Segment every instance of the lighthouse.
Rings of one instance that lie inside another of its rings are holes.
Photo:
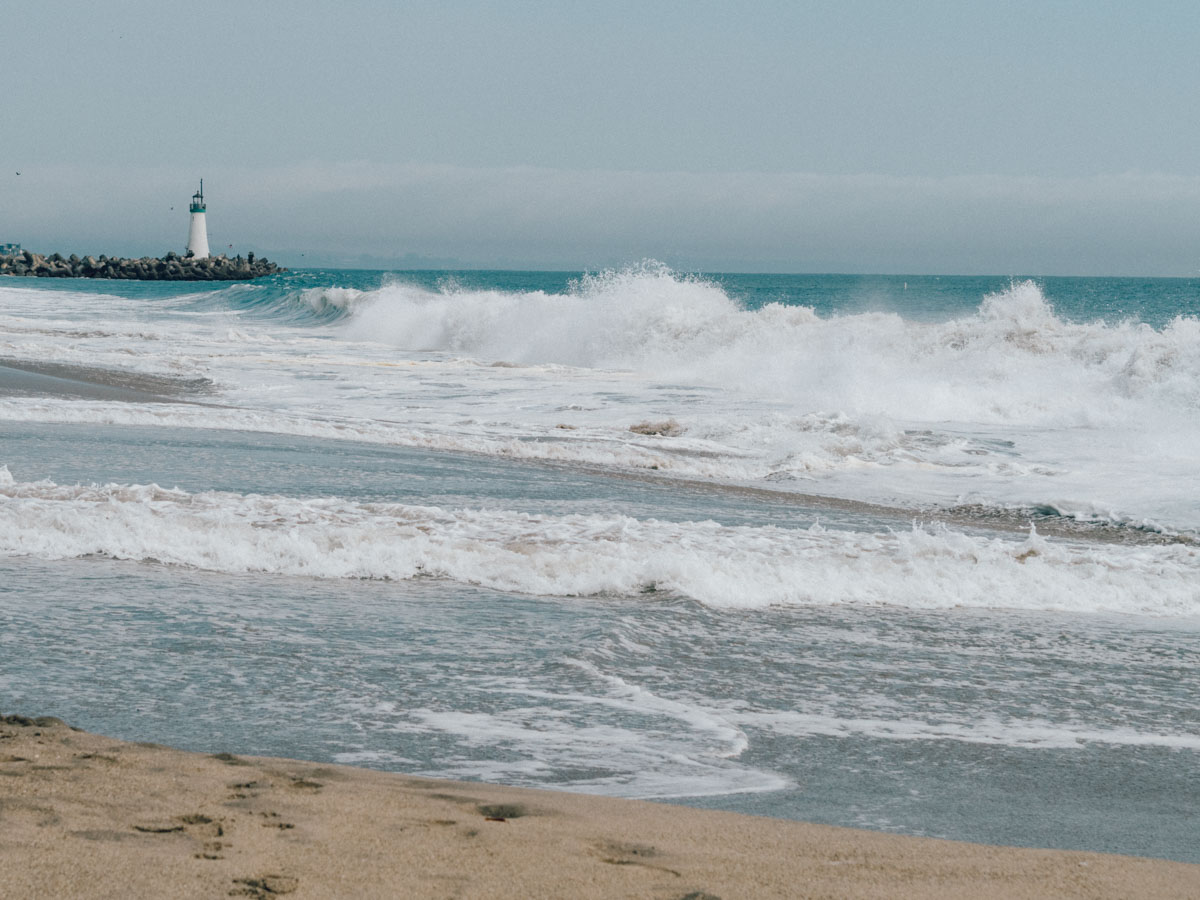
[[[190,207],[190,222],[187,246],[188,253],[196,259],[204,259],[210,256],[206,225],[206,208],[203,193],[203,179],[200,180],[200,189],[193,195]]]

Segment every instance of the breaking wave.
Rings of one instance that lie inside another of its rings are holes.
[[[711,521],[677,523],[615,515],[532,515],[500,510],[459,509],[217,492],[190,493],[151,485],[58,485],[48,481],[21,483],[0,466],[0,553],[58,560],[96,555],[230,573],[258,573],[325,578],[408,579],[428,575],[513,592],[552,596],[639,595],[652,591],[684,596],[713,607],[738,608],[797,605],[876,604],[914,608],[993,607],[1190,616],[1200,614],[1200,549],[1188,546],[1088,546],[1048,540],[1032,532],[1022,541],[966,535],[937,525],[883,533],[720,525]]]
[[[0,419],[143,423],[268,430],[598,465],[649,469],[679,477],[742,482],[916,508],[971,504],[1003,509],[1052,508],[1065,516],[1192,534],[1199,530],[1191,447],[1200,446],[1200,320],[1191,315],[1159,316],[1159,327],[1124,319],[1076,321],[1059,314],[1038,283],[1018,281],[966,308],[971,296],[960,288],[939,321],[893,297],[890,312],[822,312],[796,301],[813,295],[792,285],[789,297],[741,300],[719,282],[649,264],[574,279],[425,276],[295,273],[283,278],[156,298],[151,307],[139,299],[25,289],[1,311],[0,359],[54,359],[74,366],[210,381],[223,408],[151,409],[27,398],[0,401]],[[668,422],[670,433],[639,428]],[[1188,309],[1185,297],[1169,309]]]
[[[1174,412],[1200,410],[1200,319],[1179,317],[1160,330],[1139,323],[1070,322],[1058,317],[1037,283],[1026,281],[984,298],[976,312],[943,322],[914,321],[892,312],[819,317],[812,307],[771,302],[749,310],[713,282],[649,265],[582,278],[565,294],[426,288],[399,282],[356,297],[343,333],[353,339],[381,341],[406,351],[435,350],[492,361],[633,370],[667,378],[712,384],[802,403],[805,409],[905,419],[1007,424],[1085,426],[1124,419],[1143,405]]]

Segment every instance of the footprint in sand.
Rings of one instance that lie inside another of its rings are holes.
[[[603,862],[614,865],[641,867],[650,870],[664,872],[678,877],[682,877],[681,873],[668,867],[648,861],[661,856],[660,852],[653,846],[611,841],[597,845],[596,849],[598,858]]]
[[[156,834],[163,834],[177,832],[183,832],[185,829],[182,824],[170,823],[150,822],[152,823],[139,823],[132,826],[137,832]]]
[[[217,840],[224,835],[224,828],[221,821],[199,813],[194,813],[175,817],[169,821],[149,821],[132,824],[133,830],[145,834],[165,835],[170,834],[185,834],[189,837],[201,842],[201,851],[193,854],[194,858],[214,860],[223,858],[219,851],[230,845]]]
[[[229,896],[246,896],[266,900],[274,896],[292,893],[299,887],[299,880],[291,876],[276,874],[266,874],[257,877],[233,879],[234,884],[241,886],[230,891]]]
[[[293,823],[285,822],[280,819],[279,813],[272,811],[260,812],[259,816],[269,820],[261,824],[264,827],[276,828],[282,830],[289,830],[295,827]]]
[[[503,803],[499,804],[483,804],[477,805],[476,809],[487,821],[498,822],[504,822],[510,819],[515,819],[531,815],[530,810],[522,804]]]
[[[234,800],[246,799],[258,796],[261,792],[273,788],[274,785],[268,781],[263,781],[253,780],[252,781],[229,783],[227,786],[232,792],[227,799]]]

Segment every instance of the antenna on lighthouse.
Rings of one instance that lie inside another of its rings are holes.
[[[203,194],[203,179],[200,179],[200,189],[193,195],[190,207],[190,219],[187,249],[189,255],[197,259],[204,259],[210,256],[206,225],[206,206]]]

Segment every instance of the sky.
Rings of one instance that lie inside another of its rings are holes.
[[[1044,275],[1048,274],[1200,276],[1200,4],[1146,0],[1141,3],[899,0],[676,2],[261,0],[252,3],[41,0],[5,17],[0,84],[0,238],[38,251],[154,255],[184,248],[189,198],[203,176],[213,251],[265,253],[285,265],[601,269],[655,258],[680,270]]]

